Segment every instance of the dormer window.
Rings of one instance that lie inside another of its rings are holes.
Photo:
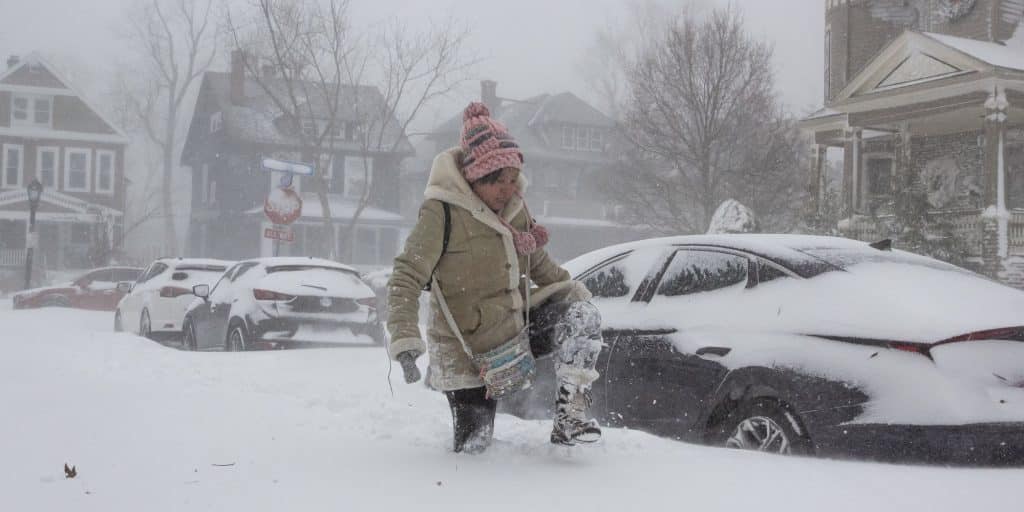
[[[12,94],[11,107],[11,126],[26,126],[51,127],[52,123],[52,97],[48,96],[38,96],[22,94]]]

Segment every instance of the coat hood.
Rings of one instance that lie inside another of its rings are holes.
[[[475,217],[492,217],[494,221],[498,221],[497,217],[473,191],[470,185],[461,174],[458,163],[461,159],[463,153],[460,147],[455,147],[440,153],[434,159],[424,195],[426,199],[435,199],[461,207],[473,213]],[[506,221],[510,221],[523,209],[523,200],[519,197],[513,197],[500,214]],[[525,195],[528,183],[521,171],[517,184],[521,195]]]

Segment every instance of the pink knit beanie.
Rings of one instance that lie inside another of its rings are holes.
[[[518,145],[503,124],[491,118],[488,108],[481,102],[472,102],[464,111],[461,138],[461,146],[463,151],[462,168],[463,175],[468,182],[472,183],[491,173],[507,167],[520,169],[524,160]]]

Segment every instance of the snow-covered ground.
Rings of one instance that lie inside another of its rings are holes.
[[[252,353],[195,353],[178,351],[132,335],[113,333],[111,314],[61,309],[12,311],[7,303],[0,305],[0,414],[0,510],[78,511],[193,510],[561,510],[900,510],[997,510],[1018,507],[1024,471],[901,466],[782,457],[681,444],[636,432],[609,429],[600,445],[570,449],[548,445],[549,424],[498,415],[496,445],[480,457],[450,453],[450,418],[443,396],[417,385],[402,385],[400,368],[393,370],[394,396],[388,391],[388,363],[382,349],[354,348]],[[78,477],[67,481],[62,473],[65,461],[77,466]]]

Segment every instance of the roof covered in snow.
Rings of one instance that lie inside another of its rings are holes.
[[[612,129],[615,125],[613,120],[571,92],[563,92],[558,94],[542,94],[519,101],[505,101],[492,109],[492,116],[505,124],[522,148],[526,157],[528,166],[530,157],[570,159],[599,162],[605,161],[607,157],[602,152],[576,151],[561,149],[561,125],[569,125]],[[462,112],[436,127],[430,138],[453,146],[458,144],[462,126]],[[545,128],[552,129],[550,133],[545,132]]]
[[[996,43],[933,33],[924,33],[922,34],[947,46],[993,66],[1017,70],[1024,70],[1024,48],[1019,48],[1005,44]]]

